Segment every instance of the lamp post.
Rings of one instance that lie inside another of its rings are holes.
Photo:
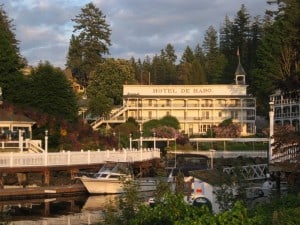
[[[122,149],[121,148],[120,141],[120,131],[118,131],[118,150]]]
[[[212,149],[208,150],[210,151],[211,161],[211,169],[215,168],[214,167],[214,161],[213,163],[214,159],[214,155],[216,151],[217,150]]]
[[[156,132],[154,130],[153,135],[153,141],[154,143],[153,144],[155,145],[153,146],[155,151],[156,147]]]
[[[45,152],[48,153],[48,130],[45,130],[45,146],[44,149],[45,147]]]
[[[143,146],[143,131],[140,131],[140,149],[142,152]]]
[[[23,130],[19,129],[19,147],[21,152],[23,152]]]
[[[113,149],[114,151],[116,147],[115,142],[116,136],[116,132],[114,130],[113,134],[113,138],[114,136],[113,141]]]
[[[119,151],[120,149],[120,131],[118,131],[118,136],[119,137],[116,137],[116,133],[114,130],[113,134],[114,138],[114,142],[115,140],[117,138],[117,146],[114,144],[114,148],[117,147],[118,149]]]
[[[131,152],[132,149],[132,133],[130,133],[129,136],[129,141],[130,147],[129,148]]]
[[[175,145],[175,169],[177,166],[177,149],[176,136],[174,137]]]
[[[270,125],[270,130],[269,145],[268,160],[269,164],[272,159],[273,152],[273,148],[272,144],[274,143],[274,137],[273,139],[274,131],[274,101],[270,101],[269,103],[270,109],[269,113]]]

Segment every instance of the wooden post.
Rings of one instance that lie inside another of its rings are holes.
[[[3,173],[0,173],[0,189],[4,189],[4,178]]]
[[[46,170],[45,168],[43,174],[44,172],[44,183],[43,181],[44,185],[49,186],[50,184],[50,170],[46,168]]]
[[[71,180],[75,179],[75,176],[78,174],[79,170],[78,168],[73,168],[71,169],[70,170],[70,174]]]
[[[45,201],[44,205],[44,209],[43,216],[46,217],[50,215],[50,203],[46,201]]]

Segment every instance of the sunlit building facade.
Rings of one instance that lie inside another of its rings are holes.
[[[273,105],[274,109],[274,123],[277,124],[284,125],[289,124],[294,126],[297,131],[299,131],[300,113],[300,100],[298,97],[294,97],[288,94],[283,95],[279,89],[276,93],[270,96],[270,101]]]
[[[146,122],[153,119],[159,119],[167,115],[176,117],[180,123],[181,131],[189,135],[204,134],[213,126],[219,124],[223,121],[231,118],[233,122],[240,125],[243,137],[255,134],[256,130],[255,126],[256,112],[256,99],[247,93],[247,86],[245,83],[245,73],[240,63],[239,64],[235,74],[235,84],[227,85],[123,85],[123,104],[120,108],[113,110],[108,118],[101,118],[93,123],[94,130],[105,123],[108,126],[114,123],[123,123],[129,118],[133,118],[141,125]]]

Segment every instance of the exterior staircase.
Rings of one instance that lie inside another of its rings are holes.
[[[127,106],[121,106],[123,107],[119,108],[107,117],[101,117],[97,119],[97,120],[92,123],[91,124],[92,128],[95,130],[97,130],[99,126],[100,126],[105,122],[112,122],[110,123],[114,122],[117,123],[115,122],[120,122],[120,119],[118,119],[119,116],[127,110]]]
[[[28,143],[28,152],[33,153],[43,153],[44,151],[44,150],[41,146],[41,141],[37,140],[29,140]]]

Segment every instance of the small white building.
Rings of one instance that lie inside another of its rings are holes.
[[[14,113],[12,110],[2,109],[0,109],[0,139],[1,141],[5,141],[18,140],[19,138],[19,130],[21,130],[24,136],[24,138],[32,139],[32,127],[35,123],[36,122],[23,115]]]
[[[180,123],[181,131],[189,135],[200,134],[206,133],[212,126],[220,124],[223,121],[231,118],[233,121],[241,126],[241,135],[246,136],[256,134],[255,122],[256,118],[256,99],[247,93],[247,86],[245,82],[245,72],[239,62],[235,75],[235,84],[213,85],[123,85],[123,105],[111,112],[109,118],[101,118],[93,123],[93,128],[97,129],[102,125],[109,125],[115,123],[123,123],[129,118],[134,118],[140,125],[152,119],[160,119],[167,115],[176,117]]]

